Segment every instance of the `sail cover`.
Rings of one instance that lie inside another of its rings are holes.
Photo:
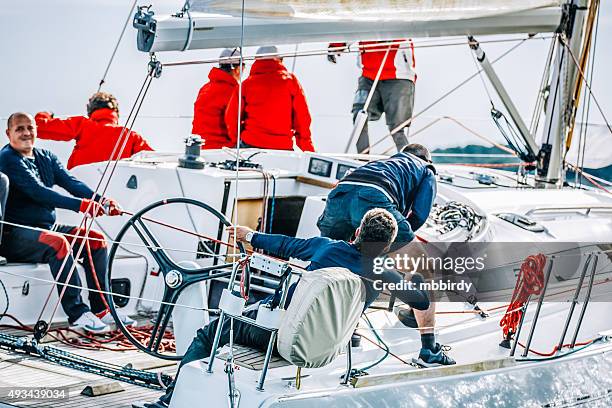
[[[457,20],[493,16],[551,6],[559,6],[563,0],[330,0],[326,1],[318,0],[246,0],[244,13],[246,17],[287,18],[299,18],[323,20],[327,19],[338,20],[396,20],[407,21]],[[239,0],[193,0],[191,10],[209,13],[228,14],[234,16],[241,16],[243,2]]]

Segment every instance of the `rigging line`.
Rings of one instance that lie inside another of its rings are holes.
[[[295,71],[296,64],[297,60],[297,56],[298,52],[299,44],[296,43],[295,46],[292,63],[291,71],[292,75]]]
[[[367,149],[364,153],[368,153],[375,147],[398,131],[411,124],[415,119],[447,97],[476,77],[482,69],[472,74],[453,88],[440,96],[423,109],[415,114],[409,119],[405,121],[392,130]],[[523,39],[517,44],[510,48],[497,58],[491,61],[491,65],[500,60],[529,40],[532,37],[528,37]]]
[[[551,41],[548,52],[547,56],[546,61],[537,95],[536,102],[530,125],[530,134],[535,135],[539,126],[540,118],[543,111],[544,98],[545,94],[545,90],[550,73],[550,69],[552,65],[552,61],[557,38],[553,36],[553,41]]]
[[[584,143],[582,147],[582,162],[579,164],[577,161],[577,165],[584,170],[584,163],[586,152],[586,147],[588,136],[588,122],[590,114],[591,98],[591,94],[589,94],[587,98],[586,111],[586,119],[583,123],[584,131]],[[597,46],[599,23],[600,9],[599,7],[595,24],[595,32],[593,42],[593,50],[591,56],[590,79],[592,85],[594,75],[594,71]],[[582,180],[580,177],[580,185],[582,185]]]
[[[198,255],[205,255],[221,259],[231,256],[231,254],[225,255],[221,255],[213,254],[209,252],[205,252],[161,246],[142,244],[131,242],[127,242],[117,241],[110,239],[90,237],[88,241],[99,242],[104,242],[112,244],[117,244],[125,251],[142,258],[147,259],[144,255],[125,248],[122,246],[131,246],[153,250],[166,250],[175,252],[179,252]],[[0,223],[18,228],[27,229],[42,232],[48,232],[49,230],[42,228],[13,223],[5,221],[0,221]],[[81,236],[74,234],[53,231],[64,236],[74,238],[80,238]],[[189,231],[185,230],[181,232],[212,240],[212,238],[201,235],[201,236]],[[99,223],[97,226],[106,236],[110,236]],[[178,227],[173,227],[167,223],[166,226],[177,230]],[[220,241],[219,242],[224,245],[231,246],[231,244]],[[150,220],[151,222],[160,224],[160,222],[155,222],[154,220]]]
[[[71,284],[64,282],[32,276],[24,275],[21,273],[13,273],[0,268],[0,273],[24,279],[53,284],[53,287],[58,286],[68,287],[95,293],[119,297],[128,299],[146,301],[171,306],[183,307],[183,308],[201,311],[218,312],[220,309],[215,309],[198,307],[182,304],[146,298],[138,296],[127,295],[106,290],[93,289],[85,286]]]
[[[151,66],[139,93],[135,103],[125,124],[129,125],[130,117],[138,105],[131,125],[124,128],[113,149],[110,157],[111,159],[123,137],[123,144],[115,160],[113,161],[108,161],[92,197],[92,201],[89,205],[87,211],[94,205],[93,201],[98,191],[102,185],[107,172],[112,167],[106,183],[100,195],[104,195],[109,185],[118,162],[128,141],[131,130],[148,90],[154,74],[154,67]],[[83,216],[79,230],[84,223],[85,229],[83,237],[76,254],[73,258],[76,259],[80,258],[82,252],[91,230],[95,216],[88,223],[87,212]],[[59,296],[51,315],[50,321],[52,320],[59,306],[67,288],[64,286]],[[40,322],[54,288],[51,288],[38,319]],[[76,264],[74,261],[71,268],[67,275],[66,281],[70,280],[76,268]],[[63,272],[69,257],[68,255],[64,260],[58,273],[59,277]],[[70,245],[72,249],[78,238],[74,237]],[[142,98],[139,103],[138,99],[142,94]],[[114,166],[110,166],[112,162]]]
[[[577,69],[580,74],[581,78],[584,82],[603,119],[607,127],[612,134],[612,127],[609,122],[598,100],[594,94],[590,85],[583,71],[579,65],[578,61],[566,41],[563,38],[561,41],[564,46],[564,49],[567,49],[568,53],[571,57]]]
[[[441,116],[423,127],[411,135],[411,138],[413,138],[418,134],[437,123],[443,120],[448,120],[454,123],[473,135],[480,139],[485,141],[495,147],[516,157],[518,156],[515,151],[509,148],[494,141],[490,138],[479,133],[470,128],[457,119],[451,116]],[[388,154],[395,147],[391,147],[384,152],[384,154]]]
[[[104,83],[110,68],[113,62],[119,46],[125,33],[127,27],[132,18],[133,12],[137,4],[137,0],[134,0],[127,17],[119,37],[116,43],[113,51],[102,78],[99,83],[98,90],[99,93]]]
[[[172,62],[164,63],[162,67],[170,67],[207,64],[217,64],[230,59],[232,57],[226,57],[224,58],[216,58],[197,60]],[[326,56],[329,52],[329,48],[323,49],[307,50],[296,53],[294,52],[279,53],[278,56],[283,58],[319,56]],[[461,42],[445,43],[425,45],[414,44],[414,49],[423,48],[430,48],[450,46],[464,46],[466,42],[462,41]],[[522,42],[526,40],[525,38],[507,38],[509,39],[487,40],[479,41],[480,44],[497,43],[501,43]],[[353,50],[349,49],[344,53],[355,54],[363,52],[378,52],[378,50],[366,50],[362,51],[358,49]],[[379,47],[388,44],[398,44],[397,43],[379,43],[371,45],[365,45],[362,47]],[[247,61],[254,60],[255,56],[242,57]],[[538,37],[536,38],[548,39],[553,38],[553,36],[546,37]],[[400,44],[400,49],[408,49],[407,45],[403,48]]]
[[[235,227],[238,222],[238,205],[239,183],[240,161],[240,153],[243,107],[243,102],[242,98],[243,94],[243,87],[244,47],[243,49],[244,40],[245,0],[242,0],[241,9],[241,20],[240,43],[240,63],[239,76],[238,99],[237,130],[235,158],[235,188],[234,205],[232,213],[232,223]],[[233,234],[233,252],[236,253],[238,247],[237,234]]]

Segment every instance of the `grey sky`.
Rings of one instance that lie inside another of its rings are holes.
[[[0,10],[0,80],[3,96],[0,100],[0,118],[18,110],[30,111],[49,110],[61,115],[84,114],[87,99],[96,89],[129,10],[131,0],[82,1],[70,0],[5,2]],[[351,128],[349,111],[359,72],[356,66],[356,58],[353,54],[341,56],[337,65],[329,64],[324,56],[303,57],[296,60],[295,71],[305,90],[313,117],[312,129],[315,146],[321,151],[341,151]],[[192,107],[199,88],[206,81],[210,65],[167,68],[161,78],[155,80],[135,127],[159,150],[182,151],[182,139],[190,134]],[[476,70],[468,45],[419,49],[424,40],[415,39],[418,76],[416,88],[416,113]],[[495,66],[526,121],[530,121],[549,41],[536,38],[528,41]],[[489,117],[490,105],[480,80],[477,78],[414,122],[411,132],[415,132],[440,116],[452,116],[477,131],[497,140],[502,140]],[[135,30],[129,27],[103,89],[118,96],[123,114],[127,114],[146,73],[148,55],[138,52],[135,45]],[[609,2],[604,0],[601,13],[594,82],[595,93],[606,113],[612,112],[612,91],[606,67],[612,66],[612,53],[606,51],[612,38],[612,12]],[[416,136],[415,140],[432,147],[461,145],[479,141],[452,122],[440,122]],[[219,50],[165,53],[158,56],[163,62],[217,57]],[[492,60],[515,43],[483,44],[482,46]],[[182,1],[152,1],[157,13],[177,11]],[[375,139],[385,134],[384,120],[371,127],[371,138]],[[63,155],[71,149],[68,144],[44,142]],[[590,122],[603,123],[601,117],[592,106]],[[301,44],[298,49],[321,48],[322,44]],[[280,50],[293,52],[294,46],[284,46]],[[285,63],[290,69],[293,59],[286,59]],[[245,54],[253,54],[255,49],[246,49]],[[492,38],[482,36],[481,42]]]

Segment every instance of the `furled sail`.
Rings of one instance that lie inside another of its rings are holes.
[[[493,16],[551,6],[557,6],[561,5],[561,0],[326,0],[290,0],[286,1],[274,0],[249,0],[244,2],[245,8],[244,12],[246,16],[253,17],[303,18],[318,19],[349,20],[392,20],[411,21],[456,20]],[[219,13],[240,16],[242,12],[242,0],[193,0],[191,10],[209,13]]]
[[[218,48],[267,44],[292,44],[310,42],[377,40],[404,38],[550,32],[557,28],[561,19],[561,0],[333,0],[329,1],[313,0],[245,0],[244,32],[242,28],[241,0],[193,0],[188,10],[172,15],[157,15],[151,10],[142,7],[134,18],[134,27],[138,29],[138,49],[147,52]]]

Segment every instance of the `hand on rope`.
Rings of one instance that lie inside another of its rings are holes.
[[[105,213],[110,216],[118,216],[123,214],[123,210],[116,200],[115,200],[111,198],[104,198],[102,205],[105,209]]]
[[[504,336],[507,337],[512,333],[516,333],[517,327],[523,314],[523,306],[531,295],[539,295],[543,289],[544,273],[544,267],[546,264],[546,256],[542,254],[528,256],[521,266],[520,270],[510,304],[509,304],[506,312],[500,321],[500,325],[503,329]]]
[[[79,212],[84,213],[87,217],[92,218],[98,217],[104,215],[105,211],[102,205],[94,200],[88,199],[82,199],[79,210]]]

